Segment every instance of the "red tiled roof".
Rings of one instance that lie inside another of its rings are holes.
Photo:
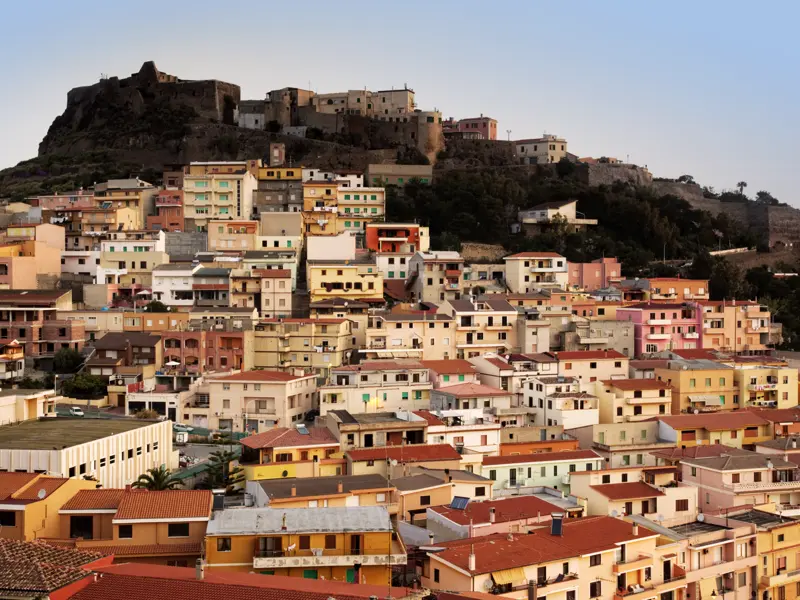
[[[353,462],[373,460],[396,460],[400,463],[453,460],[460,460],[461,456],[451,445],[447,444],[428,445],[423,443],[405,446],[391,446],[372,448],[351,450],[346,453]]]
[[[773,423],[792,423],[800,421],[800,408],[796,407],[795,408],[775,409],[750,409],[749,411]]]
[[[29,484],[40,475],[33,473],[20,473],[4,472],[0,474],[0,501],[10,499],[12,495]]]
[[[345,322],[349,319],[339,318],[327,318],[323,319],[311,318],[269,318],[267,319],[261,319],[259,323],[289,323],[312,324],[320,324],[324,325],[329,324],[340,324]]]
[[[512,370],[513,368],[511,364],[500,358],[486,358],[485,360],[494,366],[502,370]]]
[[[645,379],[639,378],[637,379],[628,379],[606,380],[602,382],[605,386],[615,387],[619,389],[627,391],[644,390],[652,390],[671,389],[671,385],[663,381],[655,379]]]
[[[577,460],[588,460],[602,458],[592,450],[564,450],[566,451],[546,452],[521,455],[501,456],[484,456],[482,464],[487,466],[509,464],[562,461]]]
[[[653,531],[640,526],[635,536],[631,523],[608,516],[596,516],[577,519],[566,519],[563,524],[563,536],[551,536],[549,528],[537,529],[526,535],[515,535],[509,540],[507,534],[498,534],[474,538],[469,538],[438,544],[446,549],[434,556],[469,572],[469,555],[474,549],[475,565],[474,574],[488,573],[512,568],[538,564],[614,549],[618,544],[656,535]]]
[[[261,278],[291,278],[291,271],[287,269],[254,269],[252,272]]]
[[[758,426],[768,424],[767,420],[749,411],[732,411],[724,412],[692,414],[665,416],[658,417],[659,420],[676,429],[692,429],[721,430],[738,429],[751,426]]]
[[[174,556],[179,555],[198,555],[202,554],[202,541],[173,544],[146,544],[142,545],[111,543],[105,544],[101,543],[85,546],[89,550],[107,555],[113,555],[116,557],[126,557],[168,555]]]
[[[82,490],[77,493],[61,507],[61,510],[108,510],[117,509],[125,493],[125,489],[115,489],[102,489]]]
[[[410,291],[406,289],[406,282],[402,279],[386,279],[383,284],[384,294],[395,300],[404,301],[409,297]]]
[[[301,379],[307,376],[298,376],[287,372],[264,370],[251,370],[227,376],[213,379],[214,382],[218,381],[265,382],[287,382]]]
[[[67,482],[68,478],[48,477],[41,477],[31,485],[22,491],[14,495],[14,500],[35,501],[40,499],[38,495],[41,490],[45,490],[45,496],[48,496]]]
[[[253,449],[327,445],[338,445],[338,441],[326,427],[307,427],[308,434],[300,433],[297,428],[279,427],[241,439],[239,443]]]
[[[367,600],[373,596],[382,597],[389,593],[396,598],[405,597],[408,593],[406,588],[388,588],[384,586],[344,583],[340,581],[316,580],[277,575],[265,576],[259,574],[221,571],[206,568],[203,581],[197,580],[194,568],[169,567],[155,564],[126,563],[95,569],[103,576],[72,597],[73,600],[167,600],[179,598],[192,598],[198,600],[327,600],[331,597],[341,600]]]
[[[563,512],[563,508],[545,501],[535,496],[519,496],[480,502],[470,502],[465,510],[452,509],[448,506],[435,506],[428,509],[437,513],[459,525],[467,525],[471,522],[476,525],[490,522],[490,509],[495,508],[495,522],[499,523],[517,520],[528,519],[540,516],[549,521],[551,512]]]
[[[665,495],[664,493],[653,487],[643,482],[627,482],[623,483],[595,485],[589,486],[594,490],[613,501],[618,500],[631,500],[656,497]]]
[[[477,383],[469,382],[438,388],[439,392],[449,394],[459,398],[473,398],[493,396],[510,396],[511,392]]]
[[[475,367],[467,361],[462,359],[450,359],[448,360],[424,360],[420,361],[423,366],[434,371],[439,374],[447,375],[456,374],[472,374],[476,373]]]
[[[158,491],[132,490],[125,493],[117,510],[114,520],[173,519],[202,518],[208,518],[211,512],[212,495],[210,490],[170,490]]]
[[[718,360],[718,357],[713,349],[700,348],[696,349],[677,349],[670,351],[680,357],[686,359],[699,359]]]
[[[563,256],[557,253],[553,252],[522,252],[505,257],[505,259],[512,258],[564,258]]]
[[[414,414],[425,419],[428,424],[429,425],[437,426],[446,424],[442,420],[435,415],[429,411],[425,410],[419,410],[417,411],[413,411]]]
[[[597,350],[575,351],[571,351],[551,352],[559,361],[566,360],[598,360],[609,359],[618,360],[623,359],[628,360],[628,357],[621,353],[613,349],[611,350]]]

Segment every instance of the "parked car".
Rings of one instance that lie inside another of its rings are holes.
[[[194,428],[190,426],[185,424],[179,423],[174,423],[173,426],[173,431],[178,432],[192,432]]]
[[[74,406],[69,408],[69,415],[73,417],[84,417],[85,415],[84,411],[79,407],[74,407]]]

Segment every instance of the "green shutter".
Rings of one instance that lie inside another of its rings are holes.
[[[459,375],[458,378],[459,381],[461,382],[465,381],[465,376],[463,375]]]
[[[362,401],[366,403],[367,401],[368,403],[370,399],[370,395],[367,393],[363,394],[362,395]]]
[[[444,375],[443,377],[443,381],[448,383],[450,378],[449,375]]]

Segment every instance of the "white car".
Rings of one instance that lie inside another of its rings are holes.
[[[174,423],[173,426],[173,431],[180,432],[189,432],[193,431],[193,427],[180,423]]]
[[[81,408],[77,407],[70,407],[69,411],[69,415],[73,417],[85,417],[84,412]]]

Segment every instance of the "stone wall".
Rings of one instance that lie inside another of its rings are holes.
[[[475,243],[469,242],[462,243],[461,254],[465,261],[472,262],[488,259],[492,262],[501,262],[503,257],[509,253],[500,245]]]
[[[659,195],[672,195],[684,199],[692,204],[701,203],[705,200],[702,189],[699,185],[691,183],[683,183],[675,181],[653,181],[652,186]]]
[[[619,181],[626,182],[639,186],[648,186],[652,184],[652,176],[647,169],[636,165],[626,164],[612,164],[602,163],[590,164],[582,163],[577,165],[576,174],[579,179],[590,186],[611,185]]]
[[[186,258],[192,258],[199,252],[203,252],[207,251],[207,235],[203,232],[167,232],[165,241],[167,254],[169,255],[171,260],[179,257]]]

